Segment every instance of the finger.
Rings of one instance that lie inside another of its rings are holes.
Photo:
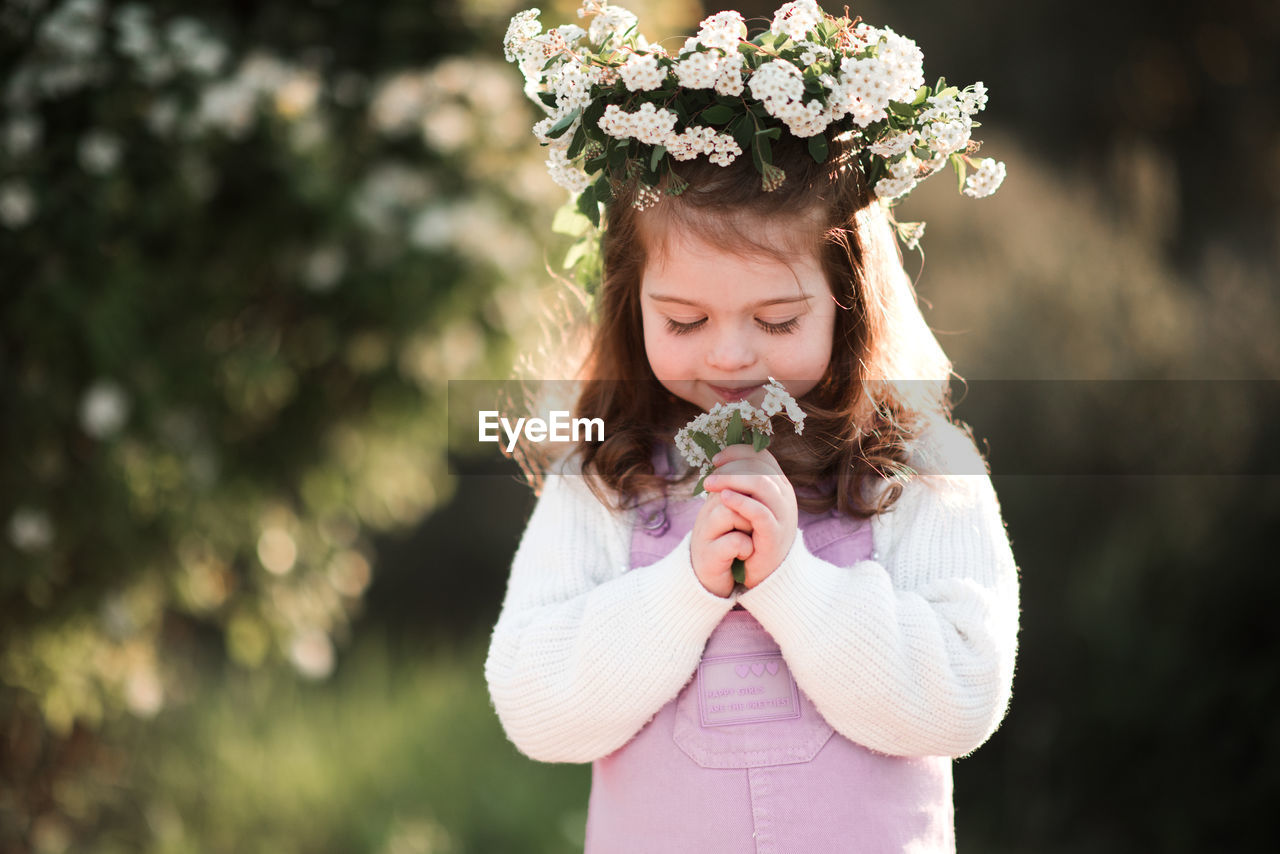
[[[708,498],[706,506],[700,511],[700,521],[695,522],[695,531],[709,540],[735,530],[750,534],[753,528],[750,521],[724,504],[719,493],[714,493]]]
[[[725,490],[721,494],[721,499],[724,503],[724,509],[732,512],[746,521],[757,534],[778,526],[778,517],[769,509],[768,505],[742,493],[731,490]]]
[[[732,531],[714,540],[710,545],[710,550],[713,560],[719,563],[729,564],[736,558],[747,560],[754,551],[754,544],[750,535],[737,531]]]
[[[787,502],[787,489],[789,482],[782,476],[737,473],[739,474],[718,474],[708,477],[703,486],[709,493],[720,494],[726,489],[754,497],[780,513]]]
[[[757,452],[750,444],[738,444],[729,446],[715,455],[712,459],[712,464],[718,467],[731,462],[750,459],[768,461],[777,467],[776,458],[766,449]]]

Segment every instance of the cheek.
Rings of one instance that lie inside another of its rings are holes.
[[[642,326],[646,357],[649,365],[654,374],[660,378],[669,373],[668,367],[672,359],[671,353],[673,349],[672,344],[662,327],[661,319],[654,316],[648,312],[642,312]]]

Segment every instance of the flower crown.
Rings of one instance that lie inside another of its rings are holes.
[[[634,205],[642,209],[687,189],[678,164],[702,156],[723,167],[749,154],[767,192],[783,184],[786,173],[772,163],[771,144],[785,131],[808,142],[808,151],[818,164],[827,161],[834,139],[844,145],[883,204],[892,205],[950,160],[964,194],[979,199],[996,191],[1005,176],[1005,165],[990,158],[973,160],[979,144],[971,139],[973,116],[985,107],[988,93],[980,82],[961,90],[940,78],[933,88],[923,83],[923,54],[913,41],[890,30],[824,13],[814,0],[788,1],[776,11],[769,29],[748,41],[746,22],[736,10],[708,16],[674,56],[641,36],[635,14],[601,0],[585,0],[578,12],[587,28],[566,24],[543,33],[536,8],[513,16],[504,43],[506,59],[517,62],[526,80],[526,91],[549,115],[534,126],[534,134],[551,151],[547,163],[552,179],[577,196],[576,208],[598,228],[601,206],[612,202],[616,184],[635,182]],[[900,222],[897,229],[907,248],[917,248],[925,224]]]

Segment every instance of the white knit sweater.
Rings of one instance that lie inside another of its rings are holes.
[[[911,481],[892,510],[871,520],[877,559],[840,568],[810,554],[799,531],[791,551],[775,572],[755,589],[724,599],[703,589],[692,569],[688,535],[669,555],[651,566],[627,572],[634,511],[614,513],[599,502],[578,474],[549,475],[516,554],[502,611],[492,636],[485,671],[493,703],[510,740],[530,758],[554,762],[589,762],[615,751],[637,733],[691,679],[710,633],[737,601],[776,639],[797,683],[833,727],[853,741],[886,754],[963,756],[978,748],[1000,724],[1011,694],[1018,624],[1018,575],[991,482],[985,474],[929,475]],[[958,430],[947,428],[914,447],[911,461],[924,472],[984,471],[978,452]]]

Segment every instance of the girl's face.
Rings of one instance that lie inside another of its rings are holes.
[[[643,275],[640,294],[646,355],[653,372],[668,391],[702,409],[710,410],[715,404],[749,398],[759,406],[763,396],[760,388],[770,375],[781,382],[797,400],[815,386],[825,375],[831,355],[836,306],[819,259],[813,251],[790,254],[785,258],[762,252],[744,253],[706,242],[703,238],[668,230],[664,244],[651,253]],[[764,220],[754,234],[766,245],[787,246],[785,227]]]

